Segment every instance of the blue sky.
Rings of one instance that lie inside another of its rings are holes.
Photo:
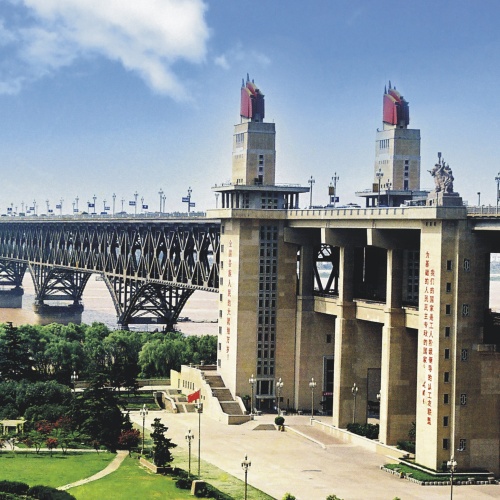
[[[171,0],[0,0],[0,170],[2,174],[0,213],[5,213],[7,206],[36,201],[44,212],[47,198],[52,209],[63,198],[63,212],[69,212],[77,195],[81,205],[96,195],[98,211],[115,191],[118,211],[123,197],[126,209],[136,190],[153,211],[158,209],[160,187],[167,194],[166,210],[183,210],[181,200],[190,185],[197,210],[216,206],[211,187],[230,178],[232,126],[239,121],[240,82],[248,72],[266,95],[266,120],[277,123],[277,181],[306,184],[311,175],[315,178],[313,204],[327,203],[327,187],[335,171],[340,177],[338,190],[342,203],[357,201],[353,192],[370,187],[373,173],[375,131],[381,126],[383,90],[389,79],[410,103],[410,127],[422,130],[422,187],[433,187],[428,172],[440,151],[453,170],[456,190],[473,205],[481,191],[481,202],[495,204],[495,177],[500,170],[500,100],[497,89],[500,78],[500,4],[495,0],[345,1],[329,0],[301,1]]]

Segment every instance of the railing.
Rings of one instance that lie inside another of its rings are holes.
[[[487,206],[467,206],[467,214],[473,216],[491,216],[493,217],[500,216],[500,211],[498,207],[489,205]]]

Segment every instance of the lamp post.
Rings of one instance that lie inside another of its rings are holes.
[[[73,387],[73,392],[75,396],[76,394],[76,382],[78,379],[78,375],[75,370],[71,375],[71,380]]]
[[[112,198],[113,199],[112,206],[112,215],[115,215],[115,209],[116,195],[117,194],[113,193]]]
[[[390,190],[392,186],[392,184],[388,179],[387,186],[387,206],[390,207]]]
[[[93,209],[94,209],[93,213],[96,214],[96,200],[97,198],[95,194],[93,196]]]
[[[199,402],[197,402],[195,407],[198,414],[198,478],[200,478],[200,466],[201,462],[200,457],[201,457],[200,453],[201,447],[201,415],[203,411],[203,403]]]
[[[478,198],[478,206],[481,206],[481,193],[479,192],[477,192]]]
[[[73,212],[73,216],[75,213],[75,201],[72,202]]]
[[[220,193],[215,193],[216,205],[216,210],[218,207],[218,200]]]
[[[144,207],[143,209],[144,205],[144,197],[141,197],[141,213],[143,213]]]
[[[333,186],[333,205],[334,209],[336,205],[337,191],[336,186],[337,182],[339,179],[339,177],[335,171],[333,178],[332,176]]]
[[[60,202],[60,215],[62,215],[62,213],[63,201],[64,201],[61,197]]]
[[[453,486],[454,474],[456,470],[457,463],[453,456],[453,454],[448,462],[447,460],[447,465],[450,471],[450,476],[451,474],[450,481],[450,500],[454,499],[453,498]]]
[[[103,202],[103,212],[106,212],[106,199],[104,199]]]
[[[139,192],[135,191],[134,196],[135,201],[134,204],[134,215],[138,214],[137,213],[137,205],[138,193]]]
[[[280,377],[276,384],[277,394],[277,409],[278,417],[280,414],[280,401],[281,391],[282,389],[284,384],[281,378],[282,377]]]
[[[50,205],[49,201],[50,200],[46,199],[46,205],[47,211],[47,215],[49,215]]]
[[[34,210],[35,215],[37,215],[37,207],[36,200],[33,200],[33,204]]]
[[[353,415],[353,423],[355,423],[356,417],[356,404],[357,394],[359,389],[356,384],[357,383],[354,383],[352,389],[351,387],[351,391],[353,395],[354,400]]]
[[[160,200],[159,208],[159,212],[162,213],[162,209],[163,193],[164,193],[161,187],[158,193],[159,195],[159,202]]]
[[[79,198],[77,195],[75,199],[76,205],[76,210],[78,213],[79,208],[78,206]]]
[[[315,184],[315,180],[311,174],[310,180],[309,178],[308,182],[310,186],[310,203],[309,208],[313,207],[312,206],[312,201],[313,185]]]
[[[317,384],[313,377],[309,383],[309,386],[311,390],[311,398],[312,403],[311,404],[311,425],[312,425],[314,413],[314,392],[317,385]]]
[[[381,180],[382,176],[383,178],[383,173],[380,167],[376,173],[376,176],[378,180],[378,198],[377,205],[380,206],[380,196]]]
[[[194,437],[195,436],[191,433],[191,429],[189,429],[185,436],[186,440],[188,444],[188,478],[190,477],[191,469],[191,442]]]
[[[497,184],[496,195],[496,213],[498,213],[499,202],[500,192],[500,171],[495,178],[496,184]]]
[[[249,383],[251,386],[251,405],[250,414],[252,421],[254,418],[254,391],[256,380],[254,377],[253,373],[249,379]]]
[[[122,197],[121,202],[121,211],[123,214],[124,210],[124,206],[125,198]]]
[[[148,416],[148,410],[146,406],[146,404],[145,403],[140,411],[140,415],[142,418],[143,423],[142,428],[142,450],[141,454],[143,455],[144,454],[145,426],[145,419],[147,414]]]
[[[251,463],[248,459],[248,458],[246,454],[245,457],[241,464],[245,474],[245,488],[244,499],[247,500],[247,480],[248,470],[251,465]]]

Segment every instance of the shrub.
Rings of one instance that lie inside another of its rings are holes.
[[[275,420],[275,424],[279,426],[283,426],[285,421],[285,420],[283,416],[276,416],[274,422]]]
[[[296,500],[296,497],[293,495],[287,492],[283,497],[282,500]]]
[[[335,495],[328,495],[326,499],[327,500],[342,500],[341,498]]]
[[[192,484],[192,480],[187,478],[180,478],[176,480],[175,484],[178,489],[190,489]]]
[[[76,500],[74,496],[71,495],[65,491],[61,491],[51,487],[41,485],[37,485],[30,488],[27,493],[28,498],[32,498],[40,500]]]
[[[370,439],[377,439],[379,434],[379,424],[364,424],[364,425],[356,423],[351,423],[347,425],[347,430],[358,435],[364,436]]]
[[[411,441],[400,440],[396,443],[398,448],[413,454],[415,453],[415,442]]]
[[[25,495],[29,488],[28,484],[22,482],[14,481],[2,480],[0,483],[0,492],[7,493],[11,493],[19,495]]]
[[[196,493],[196,497],[201,498],[212,498],[218,500],[232,500],[232,497],[220,491],[211,485],[206,483],[205,486]]]

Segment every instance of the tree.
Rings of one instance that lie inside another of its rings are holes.
[[[33,376],[33,365],[30,356],[27,342],[20,334],[17,328],[13,328],[12,323],[8,323],[0,326],[0,373],[3,380],[9,380],[18,381],[25,378],[29,378]]]
[[[139,430],[135,429],[126,430],[122,431],[118,442],[120,447],[124,449],[128,450],[130,457],[132,449],[137,447],[140,441],[141,434]]]
[[[58,439],[54,437],[48,437],[45,443],[50,452],[50,456],[52,457],[53,451],[58,445]]]
[[[118,402],[117,396],[111,391],[105,387],[106,377],[99,373],[91,382],[89,388],[73,399],[73,403],[71,411],[71,417],[75,424],[76,429],[89,436],[91,440],[95,440],[104,445],[112,451],[116,450],[118,443],[118,439],[123,428],[127,427],[127,418],[123,417]]]
[[[150,435],[153,440],[153,456],[154,464],[158,467],[163,467],[173,461],[173,458],[169,450],[178,446],[170,441],[172,440],[164,436],[167,431],[169,429],[162,423],[160,418],[154,418],[153,431]]]

